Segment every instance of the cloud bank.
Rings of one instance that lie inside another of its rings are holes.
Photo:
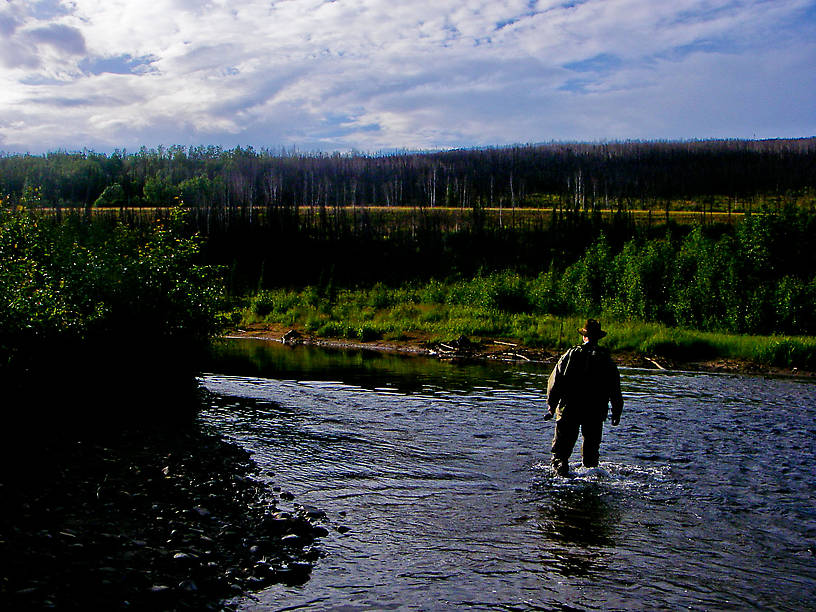
[[[816,0],[572,0],[421,0],[397,3],[383,0],[287,0],[242,2],[178,0],[127,1],[121,0],[6,0],[0,3],[0,149],[8,151],[153,146],[160,144],[206,144],[298,147],[302,150],[349,150],[428,149],[556,140],[669,139],[720,137],[751,138],[810,136],[816,134],[816,26]]]

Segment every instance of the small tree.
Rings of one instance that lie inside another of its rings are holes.
[[[124,207],[127,203],[127,199],[123,188],[119,183],[115,183],[106,187],[94,203],[94,207]]]

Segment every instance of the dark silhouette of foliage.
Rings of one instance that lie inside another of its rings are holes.
[[[145,226],[129,226],[109,218],[88,219],[83,215],[71,215],[62,220],[28,211],[4,208],[0,210],[0,376],[4,391],[4,419],[25,415],[20,406],[37,407],[45,421],[87,423],[86,417],[105,407],[103,421],[138,420],[148,414],[169,420],[191,406],[183,403],[183,395],[190,390],[202,351],[218,328],[220,281],[214,269],[200,265],[198,240],[181,233],[182,221],[175,212],[167,219]],[[144,375],[144,387],[132,387]],[[76,405],[71,411],[64,410],[69,401]]]

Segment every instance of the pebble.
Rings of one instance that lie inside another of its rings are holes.
[[[326,512],[320,509],[310,506],[302,506],[303,511],[308,518],[315,519],[322,519],[326,517]]]
[[[313,567],[311,563],[304,561],[296,561],[289,564],[289,568],[293,571],[299,573],[309,573],[312,571]]]
[[[21,590],[16,591],[17,595],[26,595],[35,593],[39,590],[35,587],[28,587],[30,588],[19,589]]]

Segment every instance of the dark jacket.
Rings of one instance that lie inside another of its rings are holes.
[[[605,420],[611,403],[613,417],[619,417],[622,411],[623,405],[618,369],[611,358],[609,350],[592,343],[587,343],[569,349],[559,360],[548,379],[547,400],[551,412],[555,413],[557,421],[563,418],[575,419],[580,421]]]

